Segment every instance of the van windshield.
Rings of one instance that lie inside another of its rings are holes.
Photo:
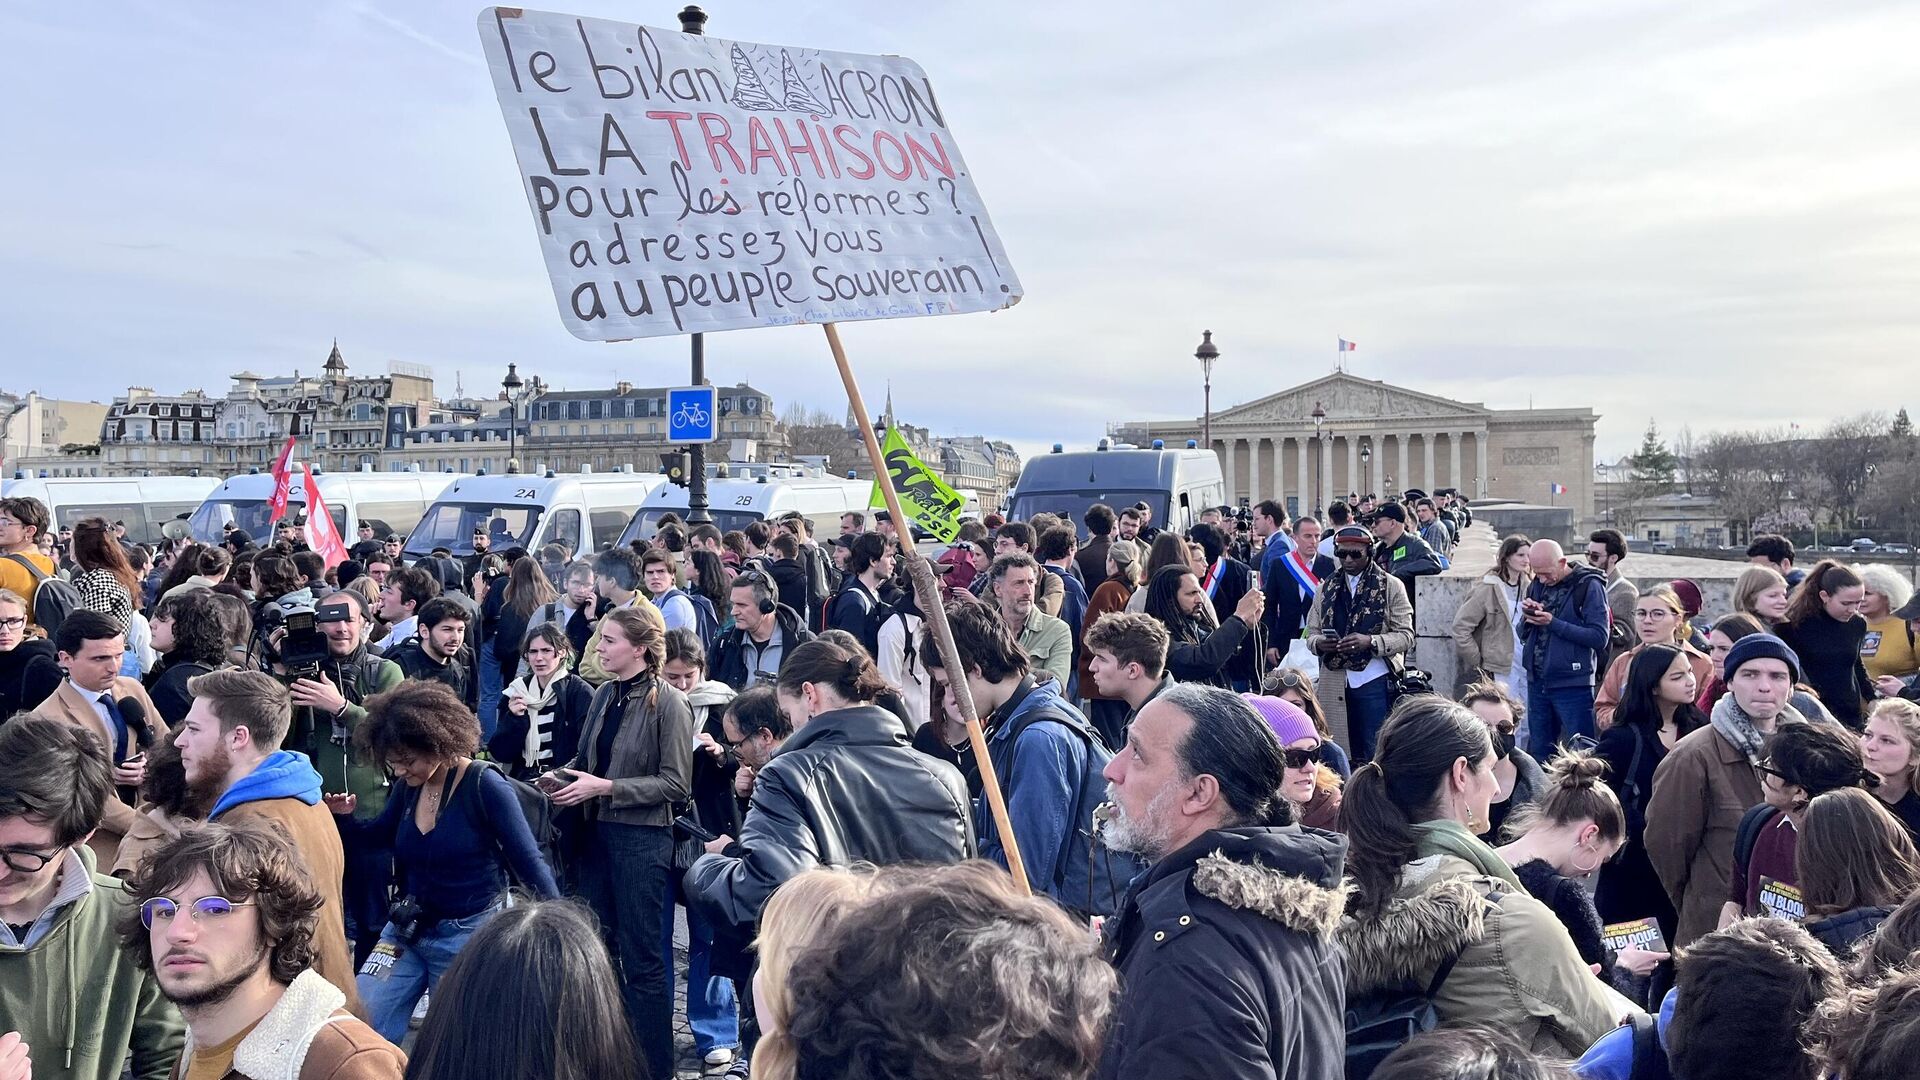
[[[1010,510],[1010,520],[1029,521],[1037,513],[1046,512],[1056,514],[1072,524],[1081,540],[1086,540],[1089,534],[1083,519],[1086,510],[1096,503],[1103,503],[1118,513],[1125,508],[1143,501],[1152,509],[1152,525],[1157,528],[1168,522],[1169,496],[1167,492],[1135,489],[1119,489],[1107,491],[1020,492],[1014,496]]]
[[[545,508],[526,505],[499,506],[487,503],[437,503],[425,515],[407,538],[403,553],[411,557],[428,555],[435,547],[446,547],[457,557],[474,554],[473,535],[477,528],[487,531],[490,551],[499,552],[517,546],[529,548],[538,529]]]
[[[232,523],[247,533],[256,544],[264,545],[270,541],[272,529],[271,505],[268,500],[243,499],[239,500],[209,500],[201,504],[189,520],[189,529],[193,538],[203,543],[218,544],[224,540],[227,524]],[[345,506],[333,505],[327,508],[337,531],[343,538],[353,535],[347,528]],[[304,518],[306,503],[289,501],[285,516],[294,519]]]
[[[650,541],[658,531],[662,518],[669,513],[676,514],[684,523],[687,515],[684,510],[661,508],[639,510],[622,533],[618,544],[625,545],[635,540]],[[751,512],[720,510],[711,512],[712,524],[723,533],[743,529],[750,523],[761,519],[760,515]]]

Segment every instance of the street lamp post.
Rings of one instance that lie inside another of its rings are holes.
[[[1200,361],[1203,371],[1203,444],[1211,453],[1212,445],[1210,427],[1211,421],[1210,390],[1212,369],[1220,354],[1218,348],[1211,342],[1211,331],[1206,329],[1203,333],[1203,341],[1197,348],[1194,355]]]
[[[502,386],[507,395],[509,427],[509,456],[505,471],[511,473],[518,472],[517,452],[518,399],[525,382],[517,375],[517,364],[510,362],[508,372],[502,382]]]
[[[1327,415],[1321,403],[1317,401],[1311,416],[1315,429],[1314,444],[1319,453],[1320,461],[1315,463],[1314,474],[1314,509],[1317,514],[1324,508],[1321,476],[1324,470],[1324,462],[1326,451],[1321,435],[1324,422]]]
[[[694,443],[688,447],[688,474],[687,479],[688,511],[687,520],[690,525],[711,524],[706,469],[706,444]],[[707,384],[704,349],[704,334],[695,332],[690,337],[690,383],[698,388]],[[683,34],[702,36],[708,17],[698,6],[689,4],[678,14]],[[715,430],[720,425],[715,417]]]
[[[1361,482],[1362,494],[1365,495],[1370,485],[1370,462],[1372,455],[1370,443],[1363,439],[1359,452],[1362,469]]]

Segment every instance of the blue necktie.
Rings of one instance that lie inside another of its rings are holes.
[[[128,728],[124,718],[110,692],[101,694],[99,700],[106,709],[114,732],[115,743],[114,750],[114,761],[117,763],[125,760],[128,748]]]

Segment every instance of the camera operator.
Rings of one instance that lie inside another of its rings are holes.
[[[1389,674],[1389,659],[1405,654],[1414,645],[1413,615],[1404,584],[1371,558],[1374,537],[1364,526],[1346,525],[1335,531],[1334,545],[1337,568],[1331,578],[1322,581],[1307,619],[1309,648],[1319,657],[1323,668],[1322,701],[1337,687],[1344,693],[1350,750],[1356,763],[1371,760],[1375,738],[1393,705],[1394,681]]]
[[[385,808],[389,784],[380,763],[360,763],[350,748],[353,732],[366,719],[365,700],[400,684],[405,676],[397,664],[369,653],[366,643],[368,621],[364,597],[345,590],[328,595],[316,606],[315,624],[325,638],[325,657],[313,668],[287,677],[295,710],[293,732],[286,745],[307,755],[322,775],[324,793],[355,795],[357,818],[374,818]],[[343,835],[346,863],[343,890],[347,933],[355,942],[357,964],[371,951],[386,920],[392,868],[392,850],[350,833]]]

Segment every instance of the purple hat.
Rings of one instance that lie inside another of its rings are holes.
[[[1282,747],[1302,739],[1319,737],[1311,719],[1307,713],[1297,705],[1278,697],[1249,694],[1242,694],[1243,698],[1271,728]]]

